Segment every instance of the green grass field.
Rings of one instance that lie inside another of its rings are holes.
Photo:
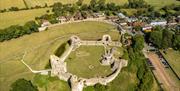
[[[172,49],[168,49],[166,52],[166,54],[162,52],[160,53],[163,53],[164,56],[170,65],[176,73],[178,76],[179,78],[180,76],[180,65],[179,67],[180,63],[180,52],[178,51],[176,51]]]
[[[64,25],[62,25],[51,28],[47,31],[42,32],[38,33],[34,33],[30,35],[26,35],[17,39],[13,39],[9,41],[1,42],[0,45],[0,91],[8,91],[12,82],[13,82],[19,78],[33,79],[34,74],[29,71],[20,61],[24,52],[24,51],[28,51],[27,55],[25,57],[24,61],[28,64],[34,69],[38,70],[40,69],[44,69],[48,62],[51,54],[54,54],[55,51],[59,46],[60,45],[65,42],[69,39],[70,35],[75,34],[80,36],[80,38],[85,39],[100,39],[104,33],[105,34],[106,33],[114,36],[111,37],[116,40],[120,37],[117,31],[108,31],[106,30],[114,29],[114,26],[105,23],[93,22],[82,22],[80,23],[75,23]],[[48,84],[49,88],[53,89],[49,91],[56,91],[58,90],[52,90],[55,88],[62,89],[57,91],[62,91],[63,88],[55,87],[61,84],[63,82],[55,81],[49,85]],[[41,91],[45,91],[42,87]],[[60,39],[55,39],[58,38]]]
[[[45,12],[48,10],[50,10],[50,8],[46,8],[44,9],[40,9],[26,10],[21,11],[11,12],[0,13],[0,23],[1,21],[0,25],[0,29],[2,29],[10,26],[13,25],[19,24],[22,25],[28,21],[33,20],[36,18],[34,17],[40,16],[47,13]]]
[[[8,8],[12,7],[25,8],[26,7],[23,1],[24,0],[0,0],[0,10],[6,9],[10,9]]]
[[[158,9],[164,6],[173,4],[178,5],[180,5],[180,1],[174,0],[145,0],[147,3],[153,6],[155,6],[156,9]]]
[[[80,46],[80,48],[76,49],[76,51],[71,52],[71,53],[66,61],[67,63],[67,67],[69,72],[75,74],[80,77],[88,78],[100,76],[106,76],[112,73],[110,66],[102,66],[100,63],[101,58],[105,51],[104,47],[102,46]],[[89,67],[93,66],[92,67],[92,68]]]

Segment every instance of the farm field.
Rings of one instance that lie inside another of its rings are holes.
[[[79,0],[25,0],[28,6],[29,7],[33,7],[37,5],[42,6],[44,6],[46,3],[49,7],[49,5],[52,5],[57,2],[60,2],[64,4],[71,3],[75,3]],[[116,2],[114,3],[122,5],[126,3],[127,3],[128,0],[106,0],[107,3],[112,2]],[[90,3],[90,0],[84,0],[83,3],[88,4]]]
[[[180,5],[180,1],[174,0],[145,0],[147,3],[153,6],[155,6],[156,9],[158,9],[164,6],[173,4],[178,5]]]
[[[105,51],[104,47],[102,46],[80,46],[79,48],[72,52],[71,53],[67,59],[66,60],[67,64],[67,68],[69,72],[74,74],[80,77],[88,78],[100,76],[106,76],[112,73],[111,68],[110,66],[102,66],[100,63],[101,58]]]
[[[48,10],[50,10],[50,8],[42,8],[44,9],[39,9],[27,10],[12,12],[10,12],[0,13],[0,23],[1,21],[0,25],[0,29],[2,29],[8,27],[12,25],[17,25],[15,24],[19,25],[18,24],[22,25],[28,21],[33,20],[36,18],[34,17],[40,16],[47,13],[45,12]]]
[[[56,2],[60,2],[64,4],[70,3],[74,3],[78,1],[79,0],[25,0],[29,7],[36,6],[37,5],[44,6],[46,2],[48,5],[51,5]],[[176,4],[180,5],[180,1],[179,3],[177,0],[144,0],[149,4],[155,6],[159,8],[165,6],[165,5]],[[113,2],[117,4],[122,5],[129,2],[127,1],[129,0],[106,0],[107,3]],[[87,4],[90,4],[88,3],[92,0],[84,0],[83,2]]]
[[[24,0],[26,2],[24,4],[23,0],[17,0],[19,1],[15,0],[17,1],[15,3],[11,3],[15,1],[13,0],[1,0],[0,3],[0,9],[5,9],[9,8],[13,6],[13,7],[24,8],[26,7],[25,4],[26,3],[29,8],[37,6],[44,6],[45,4],[50,5],[52,5],[57,2],[60,2],[64,4],[70,3],[74,3],[78,1],[79,0]],[[149,4],[155,6],[157,9],[163,7],[163,6],[173,4],[180,5],[180,1],[179,3],[177,0],[144,0]],[[122,5],[129,2],[127,1],[129,0],[106,0],[106,2],[113,2],[117,4]],[[90,0],[84,0],[83,2],[87,4],[89,4]]]
[[[23,1],[24,0],[0,0],[0,10],[7,9],[11,8],[12,7],[25,8],[26,7]]]
[[[176,51],[172,49],[168,49],[166,52],[166,54],[162,52],[161,52],[164,56],[170,65],[176,73],[178,76],[179,78],[180,76],[180,65],[179,67],[180,63],[180,59],[179,55],[180,57],[180,52]]]

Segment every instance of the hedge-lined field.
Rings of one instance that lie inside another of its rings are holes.
[[[28,21],[33,20],[36,18],[34,17],[40,16],[47,13],[45,12],[48,10],[50,10],[50,8],[44,8],[42,9],[34,9],[30,10],[16,11],[10,12],[0,13],[0,23],[1,21],[0,25],[0,29],[2,29],[10,26],[13,25],[19,24],[22,25]]]
[[[12,7],[25,8],[26,7],[23,1],[24,0],[0,0],[0,10],[5,9],[11,8]]]
[[[64,4],[70,3],[74,3],[78,1],[79,0],[24,0],[25,2],[24,4],[23,0],[1,0],[0,3],[0,9],[4,9],[7,8],[5,9],[12,7],[12,6],[20,8],[24,8],[26,7],[25,4],[26,3],[29,8],[32,7],[34,7],[38,5],[39,6],[44,6],[45,4],[50,5],[52,5],[57,2],[60,2]],[[180,2],[176,0],[145,0],[147,3],[156,7],[159,8],[164,7],[162,6],[173,4],[180,5]],[[128,3],[128,0],[106,0],[106,2],[113,2],[117,4],[124,5],[122,4]],[[92,0],[84,0],[83,2],[87,4]]]

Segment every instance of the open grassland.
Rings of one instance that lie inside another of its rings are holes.
[[[18,25],[18,24],[22,25],[28,21],[33,20],[36,18],[34,17],[40,16],[47,13],[45,12],[48,10],[50,10],[50,8],[46,8],[44,9],[39,9],[27,10],[10,12],[0,13],[0,29],[8,27],[12,25]]]
[[[26,7],[23,1],[24,0],[0,0],[0,10],[7,9],[11,8],[12,7],[25,8]]]
[[[180,76],[180,52],[178,51],[176,51],[172,49],[168,49],[166,52],[166,54],[162,52],[161,52],[164,56],[170,65],[176,73],[178,76],[179,78]]]
[[[178,5],[180,5],[180,1],[174,0],[145,0],[147,3],[153,6],[156,6],[154,7],[158,9],[164,6],[173,4]]]
[[[100,63],[101,58],[105,51],[104,47],[102,46],[79,46],[81,47],[72,52],[71,53],[66,61],[67,63],[67,67],[69,72],[75,74],[80,77],[88,78],[100,76],[106,76],[112,73],[110,66],[102,66]]]
[[[114,29],[114,26],[104,23],[96,22],[81,22],[79,23],[75,23],[63,25],[58,26],[51,28],[47,31],[42,32],[38,33],[34,33],[30,35],[26,35],[17,39],[13,39],[9,41],[1,42],[0,45],[0,91],[8,91],[10,88],[11,83],[18,79],[18,78],[22,78],[33,79],[34,74],[29,71],[20,61],[24,52],[24,51],[28,51],[27,55],[25,57],[24,61],[31,66],[34,70],[44,69],[44,67],[48,64],[49,58],[51,54],[54,54],[55,50],[63,43],[67,41],[72,34],[75,34],[80,36],[80,38],[85,39],[99,39],[101,38],[103,34],[110,34],[114,40],[116,40],[120,37],[117,31],[111,31],[109,30]],[[63,91],[63,88],[59,88],[58,86],[62,84],[64,84],[60,81],[55,81],[49,84],[47,89],[52,89],[48,91]],[[46,91],[42,87],[41,91]],[[54,88],[58,88],[59,89],[54,89]]]

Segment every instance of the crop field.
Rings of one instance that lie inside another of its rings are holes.
[[[33,20],[36,18],[34,17],[40,16],[47,13],[45,12],[48,10],[50,10],[50,8],[46,8],[44,9],[40,9],[26,10],[21,11],[11,12],[0,13],[0,23],[1,21],[0,25],[0,29],[2,29],[8,27],[12,25],[17,25],[15,24],[19,25],[18,24],[22,25],[28,21]]]
[[[64,25],[62,25],[51,28],[47,31],[36,33],[30,35],[26,35],[17,39],[13,39],[9,41],[1,42],[0,45],[0,91],[8,91],[12,82],[13,82],[19,78],[33,79],[34,74],[29,71],[20,61],[24,52],[27,51],[27,55],[25,56],[24,61],[28,64],[35,70],[37,70],[44,69],[47,64],[48,64],[49,58],[52,53],[53,55],[55,51],[59,46],[60,45],[68,40],[71,34],[75,34],[80,36],[80,38],[84,39],[89,38],[96,39],[100,39],[104,33],[106,33],[112,35],[113,39],[117,40],[119,37],[119,35],[117,31],[109,31],[114,29],[114,26],[105,23],[93,22],[83,22],[79,23],[75,23]],[[51,82],[50,87],[56,86],[57,84],[61,84],[63,83],[59,81],[55,81],[56,85],[52,83]],[[62,91],[62,87],[60,91]],[[55,91],[57,90],[52,90]]]
[[[6,9],[10,9],[8,8],[12,7],[25,8],[26,7],[23,1],[24,0],[0,0],[0,10]]]

